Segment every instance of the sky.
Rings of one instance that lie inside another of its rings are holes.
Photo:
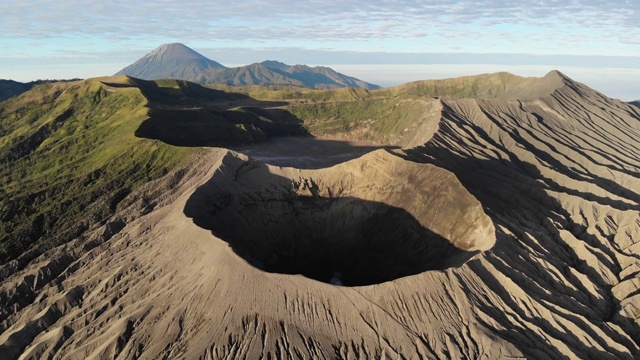
[[[508,71],[521,76],[541,76],[555,69],[610,96],[626,100],[640,100],[640,0],[556,0],[534,1],[480,0],[470,1],[334,0],[180,1],[94,1],[64,0],[50,1],[0,1],[0,78],[21,81],[40,79],[84,78],[114,74],[163,43],[179,42],[226,66],[239,66],[270,59],[292,64],[322,65],[382,86],[390,86],[416,80],[452,77],[499,71]]]

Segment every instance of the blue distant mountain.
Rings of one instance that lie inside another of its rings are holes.
[[[119,71],[116,75],[126,75],[140,79],[151,80],[164,79],[169,78],[174,79],[193,80],[199,76],[202,72],[212,69],[222,69],[226,67],[216,62],[205,57],[197,52],[182,44],[176,43],[162,45],[144,56],[132,64]]]
[[[162,45],[132,64],[119,71],[116,75],[126,75],[147,80],[154,80],[170,78],[190,81],[202,84],[221,83],[232,85],[271,85],[275,84],[301,86],[313,88],[329,88],[352,87],[368,89],[379,89],[379,86],[339,73],[328,67],[311,67],[304,65],[288,65],[281,62],[271,60],[239,67],[228,68],[215,61],[211,60],[182,44],[173,43]]]

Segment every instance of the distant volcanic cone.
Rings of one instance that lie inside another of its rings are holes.
[[[173,79],[190,79],[206,70],[213,69],[220,69],[225,67],[219,63],[209,59],[188,47],[179,43],[163,44],[132,64],[119,71],[116,75],[126,75],[146,80],[152,80],[172,78]]]

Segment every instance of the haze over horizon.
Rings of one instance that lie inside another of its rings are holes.
[[[246,1],[230,4],[219,1],[202,1],[170,2],[159,6],[152,2],[129,3],[117,1],[107,4],[82,1],[0,3],[0,45],[4,50],[0,56],[0,78],[22,81],[111,75],[163,43],[179,42],[226,66],[244,65],[270,59],[292,64],[323,65],[363,80],[385,86],[395,85],[415,80],[461,76],[490,72],[505,71],[524,76],[542,76],[553,68],[608,95],[628,101],[640,98],[640,25],[637,21],[638,12],[633,1],[555,1],[544,4],[529,1],[513,4],[497,1],[460,1],[445,3],[433,1],[388,3],[380,1],[317,1],[297,2],[282,0],[277,2]]]

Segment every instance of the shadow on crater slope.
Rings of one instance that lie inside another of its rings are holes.
[[[138,87],[148,101],[149,118],[143,122],[135,132],[138,137],[159,140],[171,145],[191,147],[208,146],[224,146],[259,143],[275,137],[288,136],[310,136],[300,120],[288,111],[278,108],[287,104],[286,102],[256,100],[246,95],[226,92],[207,88],[196,84],[178,80],[147,81],[129,78],[132,85],[106,84],[113,87],[133,86]]]
[[[464,233],[481,234],[475,239],[471,236],[461,236],[467,243],[465,247],[451,239],[457,235],[446,237],[423,224],[433,221],[433,208],[427,207],[416,213],[415,199],[424,196],[436,197],[427,186],[425,193],[412,196],[399,188],[396,194],[387,192],[386,186],[376,181],[375,176],[368,176],[370,183],[361,184],[350,181],[348,173],[345,169],[331,168],[324,172],[289,169],[292,173],[275,174],[271,172],[279,170],[252,160],[243,160],[233,155],[227,155],[221,167],[209,181],[197,189],[187,203],[183,212],[199,226],[212,231],[215,236],[229,243],[235,252],[253,266],[265,271],[288,274],[299,274],[319,281],[348,286],[370,285],[384,282],[430,270],[438,270],[461,265],[485,246],[473,243],[493,239],[493,226],[487,229],[483,214],[475,224],[472,220],[467,226],[472,229]],[[378,192],[386,202],[357,198],[363,188],[370,193]],[[467,204],[466,199],[458,204],[460,214],[473,213],[469,217],[474,219],[476,207]],[[456,224],[456,217],[445,217],[452,224]],[[401,207],[414,208],[413,214]],[[407,180],[398,177],[399,182]]]

